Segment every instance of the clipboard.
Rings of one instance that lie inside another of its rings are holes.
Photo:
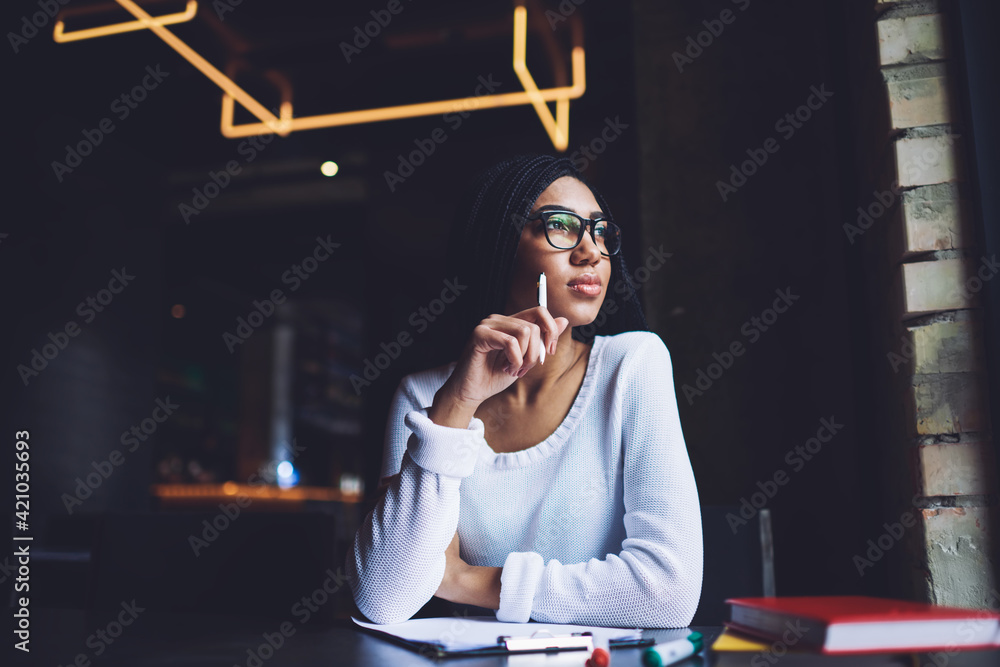
[[[594,647],[593,631],[607,632],[617,630],[613,628],[589,628],[585,626],[573,626],[530,622],[522,624],[500,623],[489,617],[447,617],[432,619],[416,619],[425,622],[435,621],[451,623],[466,621],[488,623],[492,626],[499,625],[509,629],[510,634],[498,634],[486,644],[468,648],[457,648],[440,641],[422,641],[400,636],[399,627],[414,621],[388,626],[386,630],[379,630],[378,625],[365,623],[353,617],[351,618],[359,628],[373,635],[419,653],[424,656],[436,659],[489,655],[509,655],[529,653],[552,653],[562,651],[581,651],[592,652]],[[619,633],[639,634],[639,638],[609,638],[609,647],[647,647],[655,644],[655,638],[641,638],[641,629],[617,629]],[[574,627],[581,628],[575,632],[566,630]],[[532,626],[540,626],[528,634]]]

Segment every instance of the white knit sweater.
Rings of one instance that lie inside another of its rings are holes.
[[[535,621],[628,627],[685,627],[691,622],[700,598],[703,568],[703,546],[698,495],[680,424],[669,352],[656,333],[637,331],[595,337],[583,383],[566,418],[548,438],[527,450],[497,454],[486,444],[484,421],[474,417],[467,429],[440,426],[426,417],[434,395],[452,373],[457,362],[404,377],[393,398],[386,431],[382,477],[400,473],[359,529],[345,563],[358,609],[375,623],[396,623],[409,619],[434,595],[445,573],[445,551],[458,528],[461,558],[471,565],[503,567],[498,620],[516,622]]]

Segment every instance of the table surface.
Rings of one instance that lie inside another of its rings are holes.
[[[295,616],[284,620],[209,614],[180,614],[149,611],[141,613],[109,644],[94,634],[98,628],[107,628],[109,620],[115,617],[108,612],[45,608],[32,611],[30,658],[7,645],[4,654],[15,654],[16,664],[86,667],[86,663],[77,659],[81,655],[94,667],[130,666],[281,667],[286,665],[332,667],[342,665],[401,667],[412,665],[447,665],[451,667],[494,667],[504,665],[523,667],[582,667],[587,656],[584,651],[452,658],[437,661],[358,629],[349,619],[321,627],[303,626]],[[641,667],[642,648],[619,648],[613,650],[613,664]],[[282,622],[295,628],[281,646],[272,652],[263,635],[279,632]],[[659,642],[687,636],[688,630],[644,630],[644,636],[652,636]],[[709,644],[722,631],[722,627],[699,627]],[[694,667],[708,664],[701,657],[692,657],[675,665],[679,667]]]
[[[215,614],[186,614],[149,611],[140,613],[116,636],[94,634],[100,628],[106,630],[117,615],[107,611],[38,608],[31,611],[31,653],[26,655],[9,644],[3,648],[0,664],[91,667],[181,667],[189,665],[201,667],[303,667],[376,666],[398,667],[432,665],[455,667],[488,667],[505,666],[528,667],[582,667],[587,657],[585,651],[449,658],[437,661],[373,635],[355,626],[349,619],[303,625],[297,618],[265,618]],[[948,667],[996,667],[1000,662],[1000,651],[965,651],[918,661],[920,665],[936,665],[944,656]],[[642,648],[621,648],[612,650],[612,666],[641,667]],[[644,636],[652,636],[658,643],[687,636],[689,629],[645,629]],[[710,663],[703,653],[674,664],[678,667],[703,667]],[[689,628],[704,633],[707,646],[723,631],[721,626]],[[276,637],[285,623],[287,638],[273,651],[264,636]],[[747,664],[780,667],[781,661],[761,663],[759,653],[747,656]],[[824,656],[809,657],[809,664],[824,665]],[[894,664],[913,665],[911,659],[900,655]]]

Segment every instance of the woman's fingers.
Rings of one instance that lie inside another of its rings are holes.
[[[521,377],[529,370],[539,363],[544,353],[541,337],[541,328],[534,322],[512,316],[508,317],[504,316],[490,321],[491,328],[507,335],[516,340],[517,354],[512,354],[512,350],[508,352],[507,357],[515,377]]]
[[[521,330],[515,327],[507,326],[502,322],[492,322],[488,320],[476,328],[480,331],[479,337],[489,348],[483,351],[502,350],[504,354],[500,366],[512,375],[524,364],[524,356],[520,339],[524,334]],[[507,371],[508,366],[512,371]]]
[[[542,339],[545,343],[544,348],[544,353],[554,354],[559,337],[565,328],[565,325],[560,326],[556,318],[553,317],[548,309],[540,306],[537,306],[517,313],[511,317],[522,319],[536,323],[542,331]],[[568,323],[567,318],[558,318],[564,320]]]

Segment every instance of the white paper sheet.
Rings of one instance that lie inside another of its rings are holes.
[[[483,616],[456,616],[413,619],[397,624],[377,624],[364,622],[352,616],[352,620],[360,626],[410,641],[433,643],[448,651],[470,650],[497,646],[497,636],[526,637],[541,630],[555,635],[564,635],[589,631],[596,638],[623,640],[637,640],[642,638],[642,630],[564,624],[530,623],[509,623],[496,621],[495,617]]]

